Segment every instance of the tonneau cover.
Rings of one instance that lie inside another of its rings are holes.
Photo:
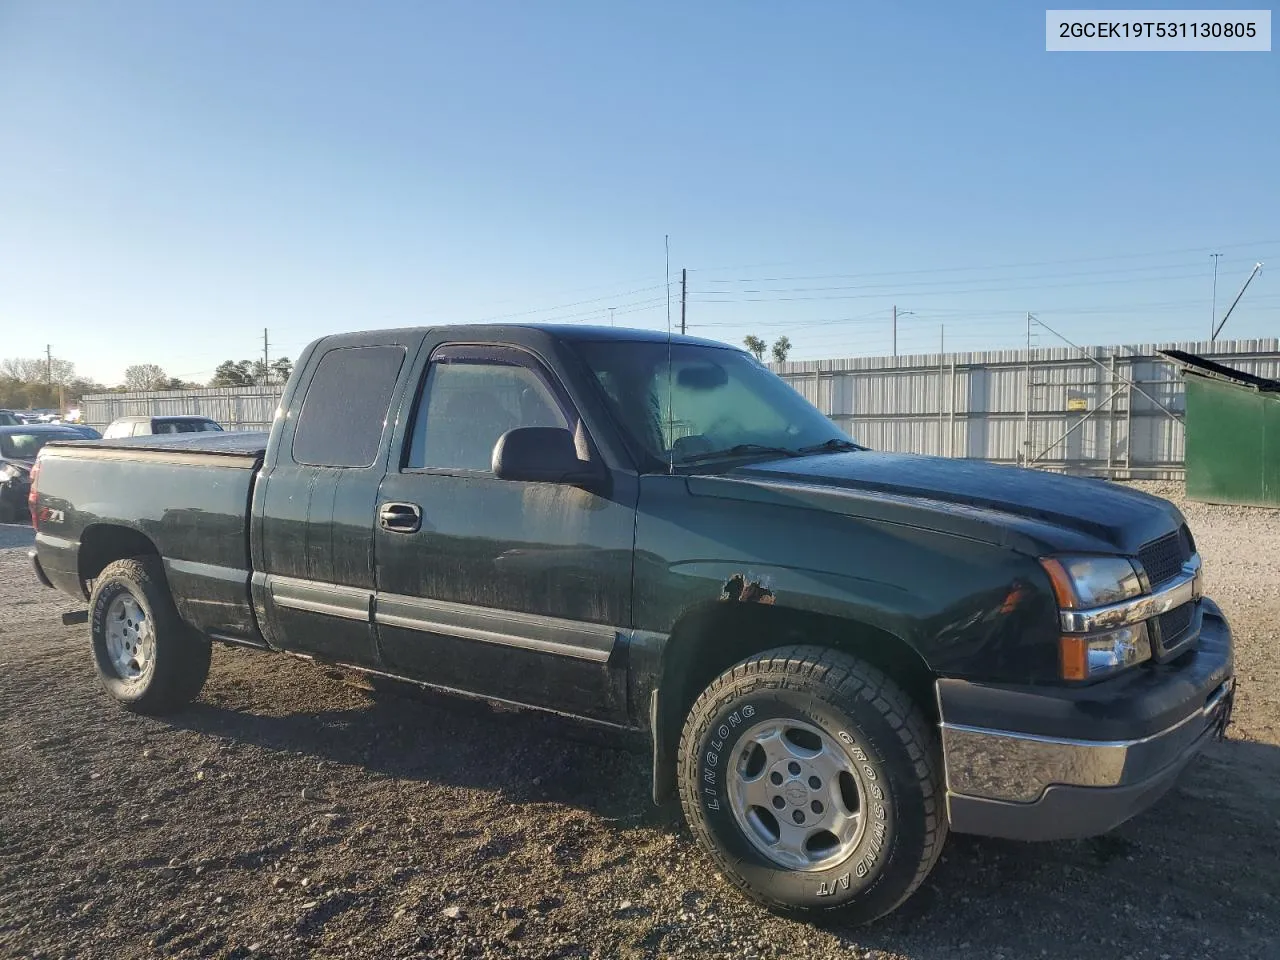
[[[130,450],[179,453],[204,453],[251,458],[258,458],[264,456],[269,435],[265,432],[211,432],[204,432],[156,435],[106,440],[80,440],[64,442],[54,441],[47,447],[64,446],[80,449],[99,449]]]

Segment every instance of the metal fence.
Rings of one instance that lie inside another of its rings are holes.
[[[1157,349],[1179,348],[1263,377],[1280,379],[1280,339],[1200,343],[995,351],[789,362],[771,367],[854,438],[875,449],[1028,464],[1044,468],[1117,477],[1173,478],[1182,474],[1184,387],[1174,366],[1156,354]],[[82,399],[82,419],[100,429],[118,416],[193,414],[211,417],[230,430],[264,430],[270,427],[282,388],[271,387],[93,395]]]
[[[1175,366],[1155,352],[1172,347],[1214,358],[1236,368],[1265,377],[1280,378],[1280,340],[1272,339],[1082,348],[1055,348],[774,363],[772,368],[852,436],[874,449],[979,459],[1115,477],[1173,478],[1182,473],[1184,386]]]
[[[197,415],[211,418],[228,430],[268,430],[284,387],[277,385],[269,387],[228,387],[191,390],[100,394],[83,397],[80,405],[82,422],[101,430],[115,418],[126,416]]]

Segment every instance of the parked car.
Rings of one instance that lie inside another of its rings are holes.
[[[26,421],[13,411],[5,409],[0,409],[0,426],[5,426],[20,425]]]
[[[80,434],[59,425],[0,425],[0,523],[17,521],[27,516],[28,505],[27,501],[30,485],[30,472],[39,452],[45,444],[55,439],[68,440],[84,439]]]
[[[210,666],[210,640],[300,655],[385,677],[549,711],[649,739],[655,800],[678,792],[690,828],[728,879],[757,901],[793,911],[843,910],[866,922],[899,906],[932,870],[949,830],[1024,840],[1081,837],[1107,831],[1154,803],[1207,740],[1228,723],[1234,691],[1231,631],[1218,605],[1203,595],[1201,563],[1185,520],[1171,503],[1108,483],[984,463],[874,452],[856,443],[745,351],[703,340],[608,328],[475,326],[365,332],[321,339],[307,348],[288,383],[270,434],[195,435],[46,446],[34,478],[35,576],[86,601],[95,668],[107,692],[128,709],[155,714],[179,708],[198,695]]]
[[[176,416],[135,416],[116,418],[101,435],[106,439],[116,439],[125,437],[198,432],[222,432],[222,427],[212,419],[204,417],[175,415]]]

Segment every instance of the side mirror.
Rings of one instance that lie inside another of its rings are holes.
[[[581,461],[578,456],[573,434],[568,429],[551,427],[522,427],[507,431],[498,440],[493,451],[491,469],[498,479],[564,484],[587,487],[595,485],[602,477],[603,473],[598,464]]]

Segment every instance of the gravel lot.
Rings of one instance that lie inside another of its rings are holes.
[[[1278,957],[1280,946],[1280,512],[1182,503],[1208,567],[1210,588],[1235,626],[1240,690],[1229,742],[1212,745],[1159,806],[1109,836],[1088,841],[1028,845],[953,836],[930,880],[902,910],[871,928],[818,927],[779,918],[746,903],[715,876],[676,814],[648,802],[646,757],[595,741],[552,720],[446,699],[375,698],[343,677],[288,658],[217,648],[211,678],[196,706],[165,720],[133,716],[111,706],[93,678],[83,627],[63,627],[58,616],[76,603],[36,585],[24,561],[30,530],[0,526],[0,905],[0,955],[63,957],[667,956],[897,958]],[[1145,488],[1180,501],[1178,485],[1143,484]]]

